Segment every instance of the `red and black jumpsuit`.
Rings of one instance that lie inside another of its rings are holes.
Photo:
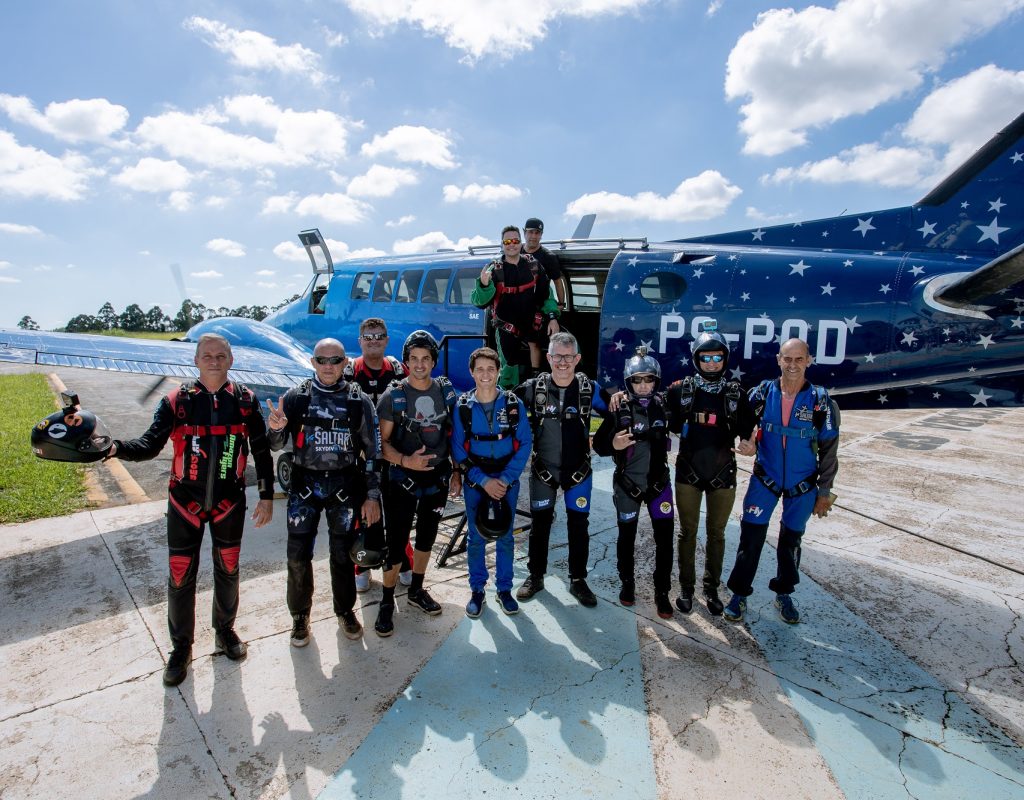
[[[168,494],[167,534],[169,555],[168,624],[173,646],[190,646],[194,639],[196,578],[204,527],[209,523],[213,545],[214,587],[212,623],[216,632],[232,628],[237,614],[239,594],[239,555],[246,510],[244,473],[249,452],[254,458],[260,500],[273,498],[273,464],[266,429],[258,401],[247,388],[229,382],[213,393],[199,382],[182,385],[160,401],[150,428],[137,439],[116,442],[116,458],[138,462],[156,457],[171,437],[174,449]]]

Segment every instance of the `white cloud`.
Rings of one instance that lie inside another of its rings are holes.
[[[225,208],[229,203],[229,198],[221,196],[208,196],[203,202],[204,205],[210,208],[219,209]]]
[[[407,240],[396,240],[393,244],[393,253],[400,255],[406,255],[420,253],[428,253],[443,249],[466,250],[469,246],[484,245],[488,244],[492,241],[482,236],[464,237],[455,242],[449,239],[443,232],[433,231]]]
[[[724,3],[724,0],[711,0],[706,8],[705,15],[710,18],[716,15]]]
[[[941,66],[954,46],[987,30],[1024,6],[1024,0],[840,0],[833,10],[812,5],[800,11],[775,9],[761,13],[752,29],[739,38],[728,59],[725,88],[728,99],[743,99],[741,130],[747,136],[744,151],[751,154],[776,155],[806,142],[809,129],[825,126],[852,115],[861,114],[920,87],[926,75]]]
[[[216,238],[207,242],[205,247],[213,252],[234,258],[245,257],[245,250],[243,245],[233,240],[222,238]]]
[[[341,32],[334,31],[329,28],[324,27],[323,31],[325,42],[328,47],[334,48],[344,46],[347,42],[347,37]]]
[[[0,269],[6,269],[11,267],[12,263],[8,261],[2,260],[0,260]]]
[[[207,271],[189,273],[190,277],[205,279],[211,279],[223,277],[223,274],[215,270],[205,270]]]
[[[297,244],[291,241],[286,241],[280,243],[273,248],[272,252],[281,260],[295,262],[308,262],[308,257],[304,248]]]
[[[409,169],[389,167],[373,164],[365,174],[354,178],[348,183],[347,194],[354,197],[390,197],[402,187],[418,184],[418,178],[415,172]]]
[[[322,83],[326,77],[319,69],[320,57],[316,52],[298,44],[278,45],[275,39],[257,31],[233,29],[218,21],[193,16],[183,22],[184,29],[199,33],[205,42],[218,51],[228,55],[233,64],[242,68],[263,71],[276,71],[285,74],[303,75],[316,85]]]
[[[462,188],[452,184],[443,186],[443,195],[445,203],[453,203],[461,201],[473,202],[490,207],[496,206],[500,203],[522,197],[523,191],[517,187],[507,184],[495,184],[481,185],[474,182]]]
[[[211,107],[189,114],[177,110],[143,119],[135,133],[143,145],[162,149],[173,157],[191,160],[212,167],[235,169],[333,163],[345,155],[349,127],[343,118],[326,110],[303,112],[280,108],[271,98],[247,95],[223,99],[221,110]],[[252,134],[235,132],[225,128],[232,122],[245,126],[253,126],[268,130],[272,133],[271,141]]]
[[[309,195],[298,201],[295,207],[295,212],[300,215],[309,216],[316,216],[334,222],[345,224],[353,224],[366,221],[371,207],[365,203],[340,193],[326,193],[319,195]]]
[[[193,197],[192,193],[180,190],[171,192],[168,196],[167,201],[167,206],[174,210],[182,212],[187,211],[191,208]]]
[[[877,144],[861,144],[843,151],[838,155],[815,162],[806,162],[798,167],[790,168],[781,168],[761,179],[763,184],[772,185],[797,181],[807,181],[825,184],[860,182],[897,188],[919,186],[929,177],[934,166],[934,157],[926,150],[901,147],[880,148]]]
[[[465,52],[465,61],[472,63],[486,56],[509,58],[522,51],[527,51],[546,37],[548,24],[562,17],[590,18],[610,14],[621,14],[645,5],[649,0],[505,0],[501,2],[445,2],[441,0],[344,0],[351,9],[378,26],[389,27],[404,23],[420,26],[428,35],[443,37],[448,46]]]
[[[276,273],[274,270],[264,269],[263,270],[259,270],[254,273],[256,276],[265,277],[273,277]]]
[[[15,137],[7,131],[0,130],[0,193],[24,197],[40,197],[68,201],[81,199],[85,194],[89,177],[102,174],[101,170],[93,168],[86,157],[70,150],[58,158],[34,147],[19,145]]]
[[[264,202],[261,214],[269,214],[288,213],[293,209],[299,198],[298,194],[293,191],[286,195],[280,195],[268,197]]]
[[[112,182],[136,191],[153,192],[162,192],[183,189],[191,181],[191,175],[185,167],[175,160],[168,161],[150,157],[144,157],[134,166],[125,167],[121,172],[111,178]]]
[[[799,214],[794,212],[779,214],[770,214],[750,205],[745,211],[745,217],[761,224],[776,224],[801,218]]]
[[[382,135],[376,135],[371,142],[364,143],[361,148],[362,154],[373,159],[381,155],[388,155],[400,161],[414,163],[420,163],[440,169],[451,169],[458,166],[451,152],[454,143],[450,137],[443,132],[420,126],[401,125],[394,128]]]
[[[337,260],[345,260],[381,257],[389,254],[385,251],[371,247],[367,247],[354,250],[347,253]]]
[[[22,281],[18,278],[7,276],[0,276],[0,283],[18,283]]]
[[[416,215],[402,215],[399,219],[386,221],[385,224],[386,227],[399,227],[410,223],[416,220]]]
[[[128,110],[122,106],[113,104],[104,98],[86,99],[75,99],[64,102],[48,104],[41,114],[28,97],[0,94],[0,106],[12,120],[24,124],[68,142],[108,142],[111,136],[121,130],[128,121]]]
[[[273,289],[278,288],[278,284],[274,282],[265,282],[259,281],[261,282],[256,282],[256,286],[260,288],[269,289]]]
[[[327,238],[325,241],[332,258],[336,263],[342,261],[353,258],[362,258],[388,255],[385,251],[372,248],[363,248],[352,251],[346,242]],[[273,248],[274,255],[284,261],[309,263],[308,255],[303,247],[291,241],[284,241]],[[304,274],[293,277],[306,277]]]
[[[0,223],[0,232],[9,234],[32,235],[42,234],[42,232],[38,227],[31,225],[26,225],[14,223]]]
[[[711,219],[723,213],[742,190],[731,183],[717,171],[707,170],[697,176],[682,181],[670,195],[662,196],[652,192],[642,192],[636,195],[628,196],[604,191],[581,196],[567,205],[565,215],[575,218],[589,213],[597,213],[603,220],[648,220],[662,222],[679,222]]]

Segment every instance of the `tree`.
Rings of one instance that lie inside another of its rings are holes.
[[[250,314],[251,318],[257,321],[262,321],[269,315],[270,311],[266,305],[253,305],[250,309]]]
[[[145,330],[155,332],[163,332],[169,329],[172,320],[165,314],[159,306],[154,306],[145,314]]]
[[[110,302],[106,302],[99,310],[97,317],[102,323],[104,329],[112,329],[118,326],[119,322],[119,316]]]
[[[67,324],[65,328],[66,332],[84,332],[105,330],[106,326],[102,320],[92,315],[81,314],[72,318]]]
[[[278,304],[272,307],[271,311],[275,311],[299,299],[300,295],[297,293],[291,296],[291,297],[284,300]]]
[[[202,304],[197,304],[187,298],[182,304],[181,307],[173,319],[174,330],[179,331],[186,331],[206,318],[208,311]]]
[[[130,331],[135,332],[144,330],[146,325],[146,315],[138,304],[133,303],[126,307],[125,311],[120,315],[118,321],[119,327],[126,331]]]
[[[32,331],[36,331],[40,329],[37,323],[29,316],[25,315],[17,324],[20,329]]]

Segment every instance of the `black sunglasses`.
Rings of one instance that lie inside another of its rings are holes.
[[[314,356],[314,361],[320,365],[337,365],[342,363],[346,360],[346,356]]]
[[[366,333],[368,334],[363,334],[359,337],[366,341],[379,341],[383,340],[387,338],[388,334],[384,333]]]

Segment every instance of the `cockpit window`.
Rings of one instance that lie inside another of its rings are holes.
[[[381,271],[378,276],[374,286],[372,298],[373,302],[389,302],[392,298],[393,291],[397,275],[397,271]]]
[[[424,283],[420,303],[439,304],[443,302],[444,296],[451,270],[447,268],[442,269],[433,269],[428,272]]]
[[[312,283],[310,295],[309,312],[315,314],[323,314],[325,311],[327,296],[331,281],[332,273],[317,273]]]
[[[404,303],[415,302],[419,289],[420,281],[423,275],[423,270],[407,270],[401,276],[395,298],[397,302]]]
[[[687,284],[685,278],[678,274],[667,272],[655,272],[645,277],[640,286],[640,294],[644,299],[653,304],[668,304],[677,302],[687,290]]]
[[[366,300],[369,298],[370,286],[371,288],[374,273],[370,272],[365,272],[356,274],[351,294],[351,299],[356,300]]]

